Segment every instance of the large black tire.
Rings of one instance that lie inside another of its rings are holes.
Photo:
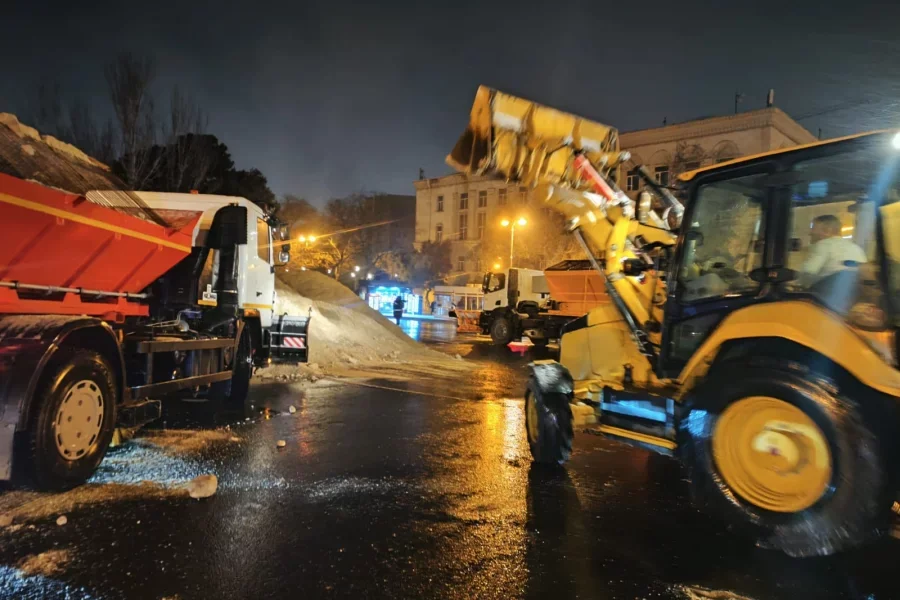
[[[860,544],[877,536],[879,530],[887,525],[892,501],[882,451],[877,438],[856,403],[824,384],[796,374],[771,368],[756,368],[725,365],[691,397],[691,411],[679,426],[679,454],[690,474],[692,496],[696,504],[720,516],[737,531],[748,535],[760,546],[780,550],[792,556],[828,555]],[[755,396],[774,398],[799,408],[821,431],[831,456],[831,476],[823,493],[810,507],[794,512],[774,512],[750,503],[729,487],[717,467],[713,451],[713,437],[717,422],[725,409],[740,399]]]
[[[571,454],[573,439],[573,418],[568,396],[562,393],[543,391],[533,376],[529,381],[526,391],[525,400],[526,434],[533,459],[537,463],[553,465],[562,465],[568,460]]]
[[[232,362],[232,378],[226,381],[216,383],[211,386],[210,397],[213,403],[213,409],[219,413],[234,414],[242,417],[249,416],[252,411],[249,395],[250,380],[252,375],[252,342],[250,326],[244,326],[237,344]]]
[[[16,472],[27,482],[42,490],[65,490],[84,483],[93,473],[104,457],[115,429],[117,397],[117,389],[114,372],[106,360],[98,353],[84,349],[62,348],[52,357],[43,374],[35,395],[29,422],[20,445],[21,455],[16,457]],[[75,447],[60,449],[58,445],[66,446],[57,422],[66,421],[78,443]],[[95,412],[80,410],[84,402],[97,403]],[[83,419],[84,439],[79,427],[71,428]],[[99,431],[95,428],[99,416]]]
[[[490,326],[490,332],[492,343],[495,345],[500,346],[508,344],[514,337],[513,325],[510,319],[504,316],[498,316],[493,319]]]

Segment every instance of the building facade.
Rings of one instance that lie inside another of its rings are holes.
[[[656,128],[620,133],[620,148],[631,151],[632,157],[620,172],[620,185],[632,198],[638,192],[640,185],[634,170],[637,165],[645,165],[663,185],[670,185],[679,173],[699,167],[740,157],[815,141],[816,137],[778,108],[767,108],[725,116],[706,118]],[[418,249],[426,241],[451,243],[451,256],[455,273],[469,273],[472,282],[490,265],[481,265],[476,249],[491,227],[497,227],[501,219],[515,219],[518,212],[531,205],[531,197],[527,188],[488,177],[451,174],[442,177],[416,180],[415,244]]]
[[[724,116],[699,119],[655,128],[620,133],[620,147],[633,155],[620,171],[620,187],[634,198],[641,184],[634,168],[639,165],[646,166],[659,182],[665,185],[673,183],[678,174],[704,166],[737,158],[816,141],[816,137],[778,108],[770,107],[762,109]]]

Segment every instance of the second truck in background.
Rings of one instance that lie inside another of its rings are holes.
[[[544,346],[550,341],[559,339],[567,324],[581,317],[594,308],[610,301],[602,279],[587,260],[566,260],[552,266],[543,271],[530,269],[513,268],[502,272],[487,272],[483,281],[484,301],[483,310],[479,317],[479,325],[483,333],[490,336],[494,345],[504,345],[524,337],[537,346]]]

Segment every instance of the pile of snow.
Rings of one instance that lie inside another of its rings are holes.
[[[294,271],[280,275],[276,283],[277,298],[275,308],[276,314],[305,315],[312,307],[312,316],[309,332],[310,363],[316,363],[326,367],[354,365],[384,361],[449,360],[448,356],[427,348],[407,336],[396,324],[368,306],[363,300],[342,284],[320,273],[311,271]]]
[[[108,166],[89,156],[78,148],[48,135],[42,135],[36,129],[20,122],[14,114],[0,112],[0,172],[25,180],[35,181],[46,186],[74,193],[82,194],[93,189],[123,189],[125,184],[114,175]]]

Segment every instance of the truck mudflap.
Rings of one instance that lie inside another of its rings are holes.
[[[309,357],[308,336],[309,325],[311,318],[311,308],[309,314],[305,316],[298,316],[283,314],[274,318],[270,334],[270,353],[273,359],[286,361],[301,362],[308,362]]]
[[[74,332],[87,328],[98,328],[110,336],[110,347],[115,345],[114,332],[102,321],[93,317],[49,315],[45,316],[16,316],[0,317],[0,480],[10,479],[12,471],[13,444],[15,433],[25,427],[39,379],[47,363],[64,342],[66,337]],[[124,373],[124,364],[119,353],[119,364],[112,366],[120,373]],[[122,392],[120,378],[118,392]]]

